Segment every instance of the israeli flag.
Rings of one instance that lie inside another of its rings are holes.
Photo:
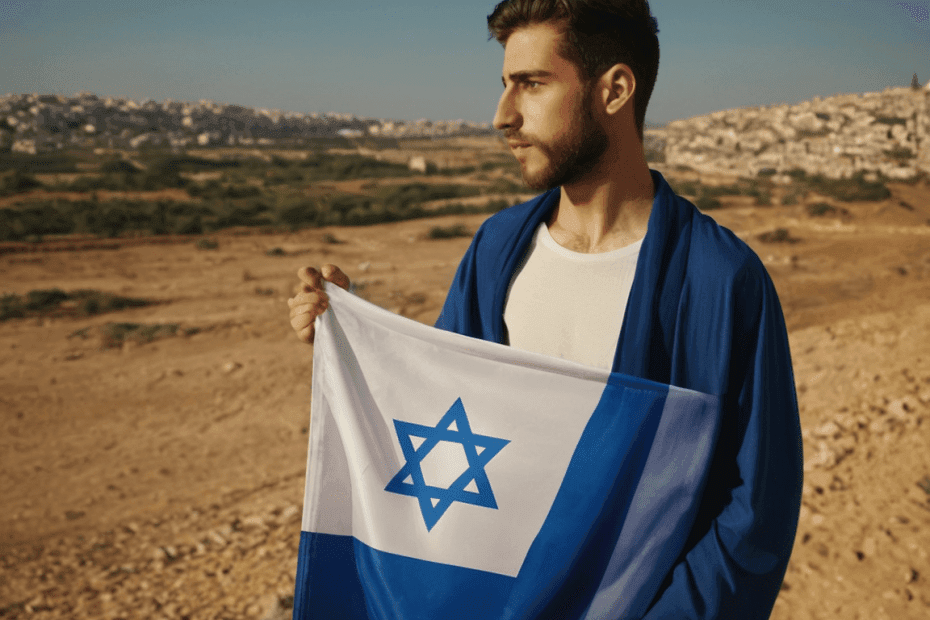
[[[313,364],[311,416],[306,488],[295,592],[294,619],[422,619],[637,618],[644,613],[682,551],[700,499],[717,433],[716,397],[641,380],[428,327],[381,309],[329,284],[330,308],[317,319]]]

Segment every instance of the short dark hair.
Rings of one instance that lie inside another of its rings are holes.
[[[565,44],[561,50],[563,56],[578,66],[585,80],[590,80],[617,63],[627,64],[634,74],[637,86],[634,96],[634,116],[638,133],[642,136],[647,106],[656,81],[659,59],[658,27],[649,7],[648,0],[503,0],[488,17],[488,26],[491,36],[504,45],[512,33],[520,28],[539,23],[554,22],[563,24],[565,35]]]

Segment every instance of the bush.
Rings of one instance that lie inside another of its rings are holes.
[[[782,198],[781,203],[784,206],[792,206],[797,204],[799,198],[797,193],[789,193]]]
[[[719,199],[706,195],[702,195],[696,199],[695,205],[699,210],[704,211],[720,208],[722,205]]]
[[[898,117],[878,116],[874,120],[875,123],[881,124],[885,124],[890,126],[899,125],[907,125],[907,119]]]
[[[32,206],[13,209],[0,209],[0,240],[11,241],[19,241],[51,234],[67,234],[74,231],[75,225],[72,217],[54,203],[40,202]]]
[[[279,221],[292,229],[290,230],[296,230],[304,226],[318,225],[321,220],[321,213],[317,202],[306,200],[287,208],[280,212],[278,216]]]
[[[702,184],[692,181],[671,181],[670,184],[675,193],[684,196],[698,196],[701,192]]]
[[[815,217],[819,217],[829,215],[834,215],[837,211],[836,207],[824,202],[818,202],[807,206],[807,211],[810,216]]]
[[[100,338],[100,344],[102,349],[120,348],[126,342],[133,342],[139,344],[145,344],[157,340],[175,336],[180,332],[186,336],[199,332],[198,328],[189,328],[182,331],[179,324],[147,324],[116,322],[109,322],[99,326],[83,328],[72,333],[67,337],[86,339],[96,336]]]
[[[793,243],[798,241],[798,239],[791,237],[790,232],[784,228],[779,228],[774,230],[763,233],[758,236],[759,240],[766,243]]]
[[[432,201],[454,198],[477,196],[482,192],[478,187],[449,184],[434,184],[414,183],[382,188],[378,196],[385,205],[403,209],[410,206]],[[513,187],[509,182],[498,183],[499,190],[511,191]]]
[[[307,173],[303,178],[311,180],[342,180],[358,178],[365,178],[395,176],[409,176],[413,174],[406,165],[389,163],[358,155],[333,155],[317,153],[305,159],[299,163],[299,167],[305,169]]]
[[[68,173],[76,171],[76,158],[70,155],[58,153],[43,153],[35,155],[7,152],[0,152],[0,171],[17,170],[25,174],[58,173]]]
[[[471,237],[473,234],[469,229],[462,224],[457,224],[449,226],[435,226],[430,229],[427,234],[427,238],[432,239],[444,239],[462,237]]]
[[[7,294],[0,299],[0,320],[15,318],[50,316],[91,316],[133,307],[141,307],[155,303],[148,300],[121,296],[95,290],[83,289],[67,293],[58,288],[33,290],[22,296]]]
[[[892,149],[883,151],[886,156],[900,162],[905,162],[915,157],[914,152],[909,148],[898,146],[896,146]]]
[[[864,180],[864,172],[859,172],[851,178],[845,179],[828,179],[821,175],[816,175],[807,180],[812,189],[838,200],[847,202],[858,201],[880,201],[890,197],[891,193],[883,182],[879,181],[872,182]]]
[[[209,226],[214,230],[231,227],[247,227],[266,226],[273,223],[270,217],[264,214],[270,211],[270,207],[258,201],[247,206],[240,206],[224,205],[227,209],[225,213],[221,213]]]
[[[112,160],[104,163],[101,167],[101,172],[109,174],[116,174],[133,175],[139,173],[140,169],[131,162],[126,160],[121,159],[119,160]]]
[[[42,184],[34,177],[15,169],[12,173],[6,175],[0,179],[0,195],[9,195],[23,192],[42,187]]]
[[[196,249],[201,250],[214,250],[218,249],[219,243],[215,240],[206,238],[202,238],[197,240],[195,244]]]

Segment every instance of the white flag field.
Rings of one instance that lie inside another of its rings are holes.
[[[313,359],[312,396],[305,498],[295,594],[294,618],[372,619],[635,618],[644,614],[683,549],[699,503],[718,430],[718,398],[435,329],[389,312],[327,283],[331,307],[317,319]]]

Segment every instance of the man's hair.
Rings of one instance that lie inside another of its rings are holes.
[[[578,66],[585,80],[590,81],[615,64],[622,63],[630,67],[636,79],[636,90],[634,96],[634,117],[638,133],[642,136],[647,106],[656,81],[659,59],[658,27],[646,0],[503,0],[488,17],[488,26],[491,36],[504,46],[512,33],[520,28],[540,23],[553,22],[562,27],[565,35],[560,51],[564,57]]]

